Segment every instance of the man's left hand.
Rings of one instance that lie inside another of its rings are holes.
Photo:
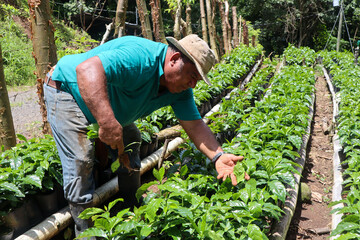
[[[243,156],[238,156],[231,154],[223,154],[216,162],[215,167],[218,173],[217,179],[221,179],[222,177],[223,181],[225,181],[227,177],[230,177],[233,185],[236,186],[237,184],[237,180],[235,175],[233,171],[237,161],[241,161],[243,160]],[[245,172],[245,179],[248,180],[251,178]]]

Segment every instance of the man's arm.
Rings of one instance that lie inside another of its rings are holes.
[[[76,70],[79,89],[81,95],[85,103],[99,124],[99,139],[106,144],[110,146],[114,149],[118,149],[120,155],[124,150],[122,135],[122,126],[116,119],[109,100],[107,89],[107,81],[105,71],[99,57],[92,57],[77,66]]]
[[[189,121],[184,121],[180,120],[181,125],[199,150],[206,155],[209,159],[213,159],[216,154],[223,151],[209,127],[204,123],[202,119],[197,120]],[[232,154],[222,154],[216,162],[215,166],[218,173],[217,179],[222,178],[224,180],[228,177],[230,177],[234,186],[238,183],[233,172],[234,167],[237,161],[243,160],[243,156],[236,156]],[[246,174],[247,180],[249,178]]]

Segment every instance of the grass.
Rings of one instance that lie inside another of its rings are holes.
[[[32,54],[33,50],[32,43],[26,34],[22,26],[14,21],[14,16],[22,18],[29,18],[29,13],[27,7],[21,8],[21,10],[7,4],[0,3],[0,42],[2,50],[2,56],[4,64],[4,73],[7,86],[32,86],[36,85],[36,78],[34,74],[36,70],[35,62]],[[55,33],[55,43],[57,47],[57,54],[59,58],[65,55],[84,52],[98,45],[98,42],[91,39],[89,35],[85,32],[80,30],[73,25],[68,25],[63,21],[54,18],[52,21],[56,30]]]

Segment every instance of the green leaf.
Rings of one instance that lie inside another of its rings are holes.
[[[192,219],[193,217],[193,215],[190,209],[188,208],[182,207],[178,207],[178,209],[176,209],[179,214],[183,217],[188,219]]]
[[[20,197],[25,197],[24,193],[18,188],[15,184],[7,182],[2,182],[4,183],[0,183],[0,189],[2,189],[1,191],[2,193],[4,188],[5,189],[11,192],[14,192],[15,194],[15,196]]]
[[[88,219],[93,216],[96,215],[97,215],[101,214],[105,212],[103,209],[97,208],[88,208],[86,209],[81,213],[80,214],[78,217],[82,219]]]
[[[337,226],[335,230],[332,231],[331,236],[334,236],[339,235],[344,233],[349,232],[353,230],[357,230],[360,229],[360,224],[351,222],[340,222]]]
[[[237,162],[237,163],[234,168],[234,171],[233,171],[235,175],[237,180],[237,184],[239,184],[239,183],[244,181],[245,179],[245,169],[243,165],[243,162]]]
[[[185,165],[181,167],[180,172],[180,176],[185,176],[187,174],[188,170],[188,169],[187,165]]]
[[[152,222],[156,219],[157,215],[157,212],[160,207],[160,206],[164,200],[160,198],[157,198],[152,200],[147,204],[146,209],[146,215],[150,222]]]
[[[151,186],[159,183],[156,181],[150,181],[152,182],[145,183],[141,185],[138,189],[136,193],[136,197],[138,201],[139,201],[144,192]]]
[[[161,168],[158,170],[157,171],[154,167],[153,171],[153,174],[156,179],[161,183],[163,179],[165,173],[165,169],[163,167]]]
[[[216,240],[224,240],[225,238],[220,234],[219,234],[212,230],[208,230],[206,231],[205,232],[205,237],[206,235],[209,239]]]
[[[283,202],[285,202],[286,194],[286,190],[285,186],[279,181],[275,180],[273,181],[272,181],[268,184],[271,192],[275,195]]]
[[[248,205],[250,212],[255,218],[257,218],[261,215],[262,209],[262,207],[260,203],[256,202],[250,202]]]
[[[260,229],[257,225],[253,224],[249,224],[247,228],[248,232],[250,238],[255,240],[256,239],[264,239],[263,236],[263,235]]]
[[[98,138],[99,125],[96,123],[92,124],[91,124],[86,128],[90,131],[87,132],[87,136],[89,140],[90,139]]]
[[[74,239],[79,239],[93,237],[101,237],[107,239],[108,239],[108,235],[107,232],[101,229],[97,228],[89,228],[84,231],[77,237]]]
[[[111,169],[113,173],[117,171],[119,169],[120,165],[120,162],[117,158],[111,165]]]
[[[115,203],[118,203],[120,201],[125,201],[121,198],[117,198],[119,199],[116,199],[108,204],[108,210],[109,212],[111,208],[117,204]]]
[[[142,237],[146,237],[150,235],[152,232],[152,228],[146,225],[142,225],[141,228],[141,229],[140,233]]]
[[[17,138],[21,141],[23,141],[27,143],[28,142],[26,138],[26,137],[21,134],[16,134]]]
[[[289,136],[288,138],[291,143],[299,150],[301,148],[302,142],[302,138],[298,136]]]
[[[338,240],[349,240],[351,239],[356,240],[360,239],[360,234],[354,233],[345,233],[347,234],[343,234],[337,238],[335,239]]]
[[[34,175],[31,175],[27,176],[21,180],[23,183],[27,184],[32,185],[41,189],[42,188],[42,184],[41,180],[38,176]]]

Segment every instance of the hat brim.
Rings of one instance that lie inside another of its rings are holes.
[[[204,81],[210,86],[211,86],[211,84],[209,80],[206,75],[203,71],[200,65],[191,55],[175,38],[171,37],[166,37],[166,40],[173,45],[187,57],[194,63],[199,73]]]

